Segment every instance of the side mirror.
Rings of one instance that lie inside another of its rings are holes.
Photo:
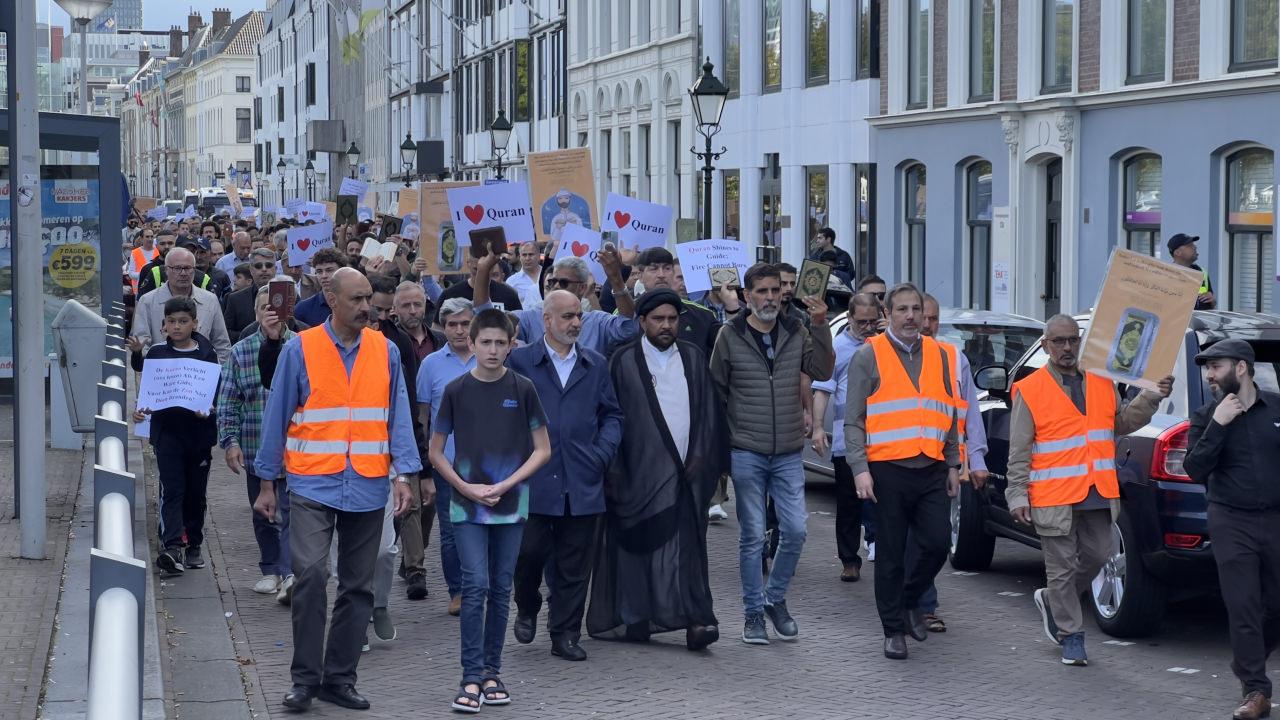
[[[1009,378],[1008,372],[1003,366],[997,365],[982,367],[975,375],[974,383],[977,388],[991,392],[1006,392]]]

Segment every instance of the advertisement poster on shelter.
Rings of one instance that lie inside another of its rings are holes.
[[[595,187],[590,151],[587,147],[527,154],[529,183],[539,242],[554,248],[559,246],[564,228],[568,225],[575,225],[594,230],[601,230],[596,210]]]

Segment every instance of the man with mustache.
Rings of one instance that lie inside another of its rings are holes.
[[[1219,574],[1223,600],[1227,608],[1233,660],[1230,666],[1241,683],[1244,700],[1232,716],[1237,720],[1255,720],[1270,714],[1272,685],[1266,673],[1267,658],[1280,642],[1280,517],[1280,484],[1276,480],[1276,468],[1280,466],[1280,394],[1260,389],[1255,381],[1255,356],[1253,348],[1244,340],[1231,339],[1218,342],[1199,353],[1194,362],[1204,368],[1215,399],[1192,413],[1183,468],[1193,480],[1206,486],[1208,498],[1208,525]]]
[[[827,322],[827,305],[814,298],[805,298],[811,327],[780,315],[781,280],[777,267],[761,262],[749,268],[743,278],[750,315],[740,315],[720,328],[710,362],[711,377],[725,401],[731,448],[731,473],[736,493],[736,508],[740,523],[740,570],[745,618],[742,640],[748,644],[767,645],[766,615],[780,640],[797,640],[799,627],[786,606],[786,593],[805,541],[804,469],[801,456],[805,441],[804,412],[801,395],[801,374],[823,382],[831,377],[834,361],[831,332]],[[772,497],[779,523],[780,543],[766,588],[761,564],[765,529],[766,497]]]
[[[1124,406],[1113,381],[1079,368],[1080,328],[1071,316],[1059,314],[1049,318],[1041,342],[1050,362],[1013,386],[1006,496],[1014,521],[1034,527],[1041,540],[1048,585],[1035,591],[1033,599],[1041,613],[1046,636],[1062,646],[1063,665],[1087,666],[1080,598],[1107,559],[1111,546],[1111,526],[1120,513],[1119,490],[1115,461],[1115,439],[1147,425],[1162,399],[1172,392],[1174,377],[1164,377],[1158,384],[1159,391],[1144,390]]]

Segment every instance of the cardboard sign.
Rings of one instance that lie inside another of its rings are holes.
[[[136,408],[153,411],[181,406],[194,412],[208,413],[213,406],[221,370],[220,364],[188,359],[152,359],[144,363],[137,398]]]
[[[599,232],[590,230],[576,225],[571,225],[564,229],[555,257],[562,258],[571,256],[580,258],[585,261],[597,283],[602,285],[606,280],[606,274],[598,259],[598,255],[601,245],[601,237]]]
[[[538,241],[558,248],[565,227],[575,225],[594,230],[600,230],[602,226],[598,219],[591,156],[588,147],[544,152],[530,153],[526,156],[532,193],[532,203],[537,212],[536,223]],[[508,239],[514,243],[520,241],[508,231]]]
[[[313,225],[288,228],[287,234],[288,244],[288,264],[292,267],[308,264],[312,256],[320,249],[334,246],[333,237],[333,225],[331,221],[326,220]]]
[[[229,204],[237,218],[242,213],[243,207],[238,188],[236,187],[235,183],[225,183],[224,188],[228,197]]]
[[[353,178],[347,177],[342,179],[339,189],[338,195],[352,195],[358,198],[364,197],[369,191],[369,185],[367,182]]]
[[[1080,363],[1088,371],[1145,389],[1156,390],[1159,379],[1172,374],[1197,297],[1202,278],[1199,272],[1124,249],[1117,249],[1113,252],[1092,317],[1081,346]]]
[[[358,211],[357,206],[358,198],[354,195],[339,195],[337,198],[335,216],[335,223],[339,226],[356,223]]]
[[[455,229],[455,237],[460,245],[469,245],[470,230],[488,227],[499,226],[504,228],[508,243],[513,245],[531,241],[535,238],[527,184],[522,182],[496,185],[454,188],[446,191]]]
[[[606,200],[605,209],[601,226],[604,231],[617,231],[619,248],[638,251],[653,247],[664,247],[671,233],[674,217],[674,210],[667,206],[636,199],[613,193],[609,193]]]
[[[145,214],[157,207],[158,203],[155,198],[143,197],[134,198],[134,208],[140,213]]]
[[[426,266],[425,274],[436,275],[445,272],[457,272],[453,268],[454,262],[446,263],[448,270],[438,264],[444,250],[440,241],[445,237],[442,228],[442,223],[452,223],[447,191],[453,188],[478,186],[476,182],[430,182],[419,184],[419,255],[425,259]],[[449,257],[461,257],[454,247]],[[451,229],[448,238],[453,239],[453,233]]]
[[[737,240],[714,239],[685,242],[678,244],[676,248],[682,271],[686,281],[687,292],[695,292],[711,290],[709,268],[735,266],[738,270],[740,283],[742,274],[751,264],[747,248]]]
[[[323,201],[325,215],[332,220],[336,220],[337,210],[337,203],[330,201]]]
[[[411,215],[418,213],[420,205],[419,192],[415,187],[410,188],[400,188],[398,195],[398,215],[403,218],[407,218]]]

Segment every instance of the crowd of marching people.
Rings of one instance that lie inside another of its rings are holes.
[[[149,419],[161,494],[158,568],[172,576],[201,567],[206,488],[215,444],[230,470],[243,479],[263,576],[252,589],[291,607],[294,647],[288,708],[305,711],[316,697],[351,709],[370,707],[355,687],[362,648],[397,635],[387,604],[398,574],[410,601],[426,599],[428,572],[442,575],[450,614],[460,617],[461,677],[450,706],[463,714],[513,702],[501,670],[512,598],[516,642],[535,642],[544,603],[550,653],[571,662],[587,659],[580,637],[643,643],[657,633],[683,631],[689,651],[700,652],[722,637],[709,583],[706,524],[725,519],[730,490],[740,534],[741,641],[754,646],[799,639],[806,609],[788,605],[788,588],[806,541],[804,448],[832,457],[836,478],[836,552],[843,582],[860,581],[864,560],[872,561],[885,658],[906,660],[910,645],[945,631],[934,580],[948,555],[951,499],[962,482],[987,483],[986,442],[973,375],[962,349],[938,340],[939,303],[921,288],[853,274],[829,227],[818,231],[813,252],[854,288],[846,303],[796,296],[796,267],[760,262],[704,293],[687,293],[680,262],[665,248],[600,250],[601,284],[580,257],[557,257],[534,241],[469,259],[463,276],[430,276],[412,238],[381,234],[378,220],[337,228],[334,245],[295,265],[288,260],[288,223],[265,228],[230,218],[146,220],[132,220],[124,280],[135,301],[128,341],[136,370],[152,359],[188,358],[222,366],[216,406],[209,412],[137,409],[134,420]],[[1078,366],[1080,329],[1070,316],[1049,318],[1043,341],[1050,363],[1013,386],[1008,474],[1010,511],[1041,536],[1048,582],[1033,599],[1065,665],[1087,664],[1079,594],[1104,562],[1118,502],[1114,438],[1148,422],[1174,379],[1131,397]],[[1228,387],[1253,359],[1238,352],[1205,357]],[[1265,653],[1255,648],[1244,669],[1265,701]],[[366,237],[397,244],[394,260],[360,256]],[[828,316],[842,310],[849,321],[834,338]],[[329,619],[328,579],[339,579]],[[1213,418],[1225,426],[1246,407]],[[427,558],[433,528],[439,560]]]

